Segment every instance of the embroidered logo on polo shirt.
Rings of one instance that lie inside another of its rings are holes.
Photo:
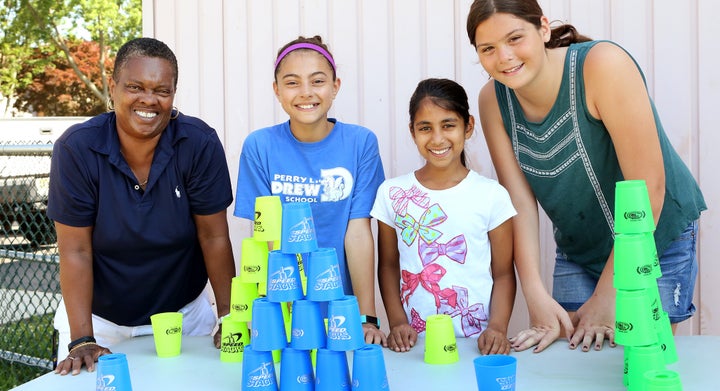
[[[175,186],[177,187],[174,189],[175,194],[177,198],[181,198],[181,194],[180,191],[179,186]]]

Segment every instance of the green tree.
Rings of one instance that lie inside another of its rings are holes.
[[[16,92],[33,83],[38,73],[42,72],[49,66],[56,66],[62,59],[94,97],[103,104],[109,99],[108,87],[110,75],[106,66],[107,62],[125,41],[141,35],[142,16],[141,11],[141,0],[1,0],[0,5],[0,39],[0,84],[0,93],[7,97],[18,97]],[[73,42],[78,42],[82,38],[87,38],[97,44],[99,55],[93,71],[82,66],[82,62],[72,50]],[[46,53],[46,56],[35,56],[38,51]]]

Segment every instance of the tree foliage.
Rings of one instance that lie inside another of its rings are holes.
[[[109,97],[108,89],[110,74],[107,64],[122,44],[127,40],[141,35],[141,0],[1,0],[0,6],[0,94],[17,99],[15,107],[31,107],[23,99],[38,91],[33,85],[58,79],[63,74],[66,78],[70,69],[77,79],[78,83],[65,83],[73,88],[65,93],[65,97],[76,101],[75,107],[86,107],[89,95],[95,101],[91,107],[98,107],[105,104]],[[80,45],[81,40],[93,41],[93,45]],[[89,56],[89,49],[95,50],[98,56]],[[78,86],[88,90],[79,93]],[[92,57],[92,66],[88,63]],[[48,92],[54,88],[45,88]],[[72,107],[72,103],[65,106]]]

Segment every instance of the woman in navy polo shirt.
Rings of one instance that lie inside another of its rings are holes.
[[[232,203],[231,184],[223,148],[215,131],[201,120],[181,114],[173,106],[178,77],[177,58],[164,43],[149,37],[128,41],[118,52],[110,86],[112,111],[71,127],[55,142],[51,166],[48,214],[55,222],[60,256],[60,281],[63,298],[54,322],[60,334],[59,358],[67,357],[58,364],[56,374],[78,373],[83,365],[93,371],[98,356],[109,353],[108,347],[124,339],[152,333],[149,316],[158,312],[181,311],[184,315],[183,332],[187,335],[210,335],[217,323],[216,315],[204,290],[209,277],[214,293],[219,316],[229,313],[230,282],[235,273],[225,209]],[[219,346],[219,331],[213,338]]]

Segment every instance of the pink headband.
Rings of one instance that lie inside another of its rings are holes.
[[[275,70],[281,61],[291,52],[295,50],[302,49],[310,49],[315,51],[319,53],[325,57],[329,62],[334,71],[336,71],[336,67],[334,61],[332,57],[326,50],[319,46],[315,44],[309,43],[298,43],[292,45],[288,47],[280,53],[275,62]]]

